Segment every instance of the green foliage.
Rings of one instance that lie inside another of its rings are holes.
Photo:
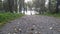
[[[5,23],[17,18],[23,16],[23,14],[19,13],[21,14],[13,13],[0,13],[0,26],[5,24]]]
[[[54,14],[48,12],[48,13],[43,14],[43,15],[48,16],[50,16],[60,18],[60,13],[56,14],[58,13],[54,13]]]

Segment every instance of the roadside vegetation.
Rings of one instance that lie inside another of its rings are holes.
[[[21,14],[13,13],[0,13],[0,27],[1,27],[10,21],[15,19],[19,17],[22,17],[24,15],[20,13]]]
[[[60,13],[53,13],[55,14],[50,13],[46,13],[44,14],[40,14],[38,15],[50,16],[58,18],[60,18]]]

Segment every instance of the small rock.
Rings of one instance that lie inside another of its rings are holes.
[[[18,30],[21,31],[21,29]]]
[[[32,27],[30,27],[27,29],[33,31],[35,29]]]
[[[32,32],[34,29],[35,28],[31,28]]]
[[[41,32],[36,33],[39,34],[41,34]]]
[[[36,32],[38,31],[34,32],[37,34],[41,34],[41,32]]]
[[[51,30],[54,28],[52,27],[48,28]]]
[[[10,32],[7,34],[12,34]]]
[[[17,30],[15,27],[15,32]]]
[[[15,34],[17,33],[12,33]]]
[[[34,33],[39,33],[37,31]]]
[[[16,27],[15,30],[15,32],[18,32],[19,31]]]
[[[21,29],[18,30],[21,32]]]
[[[35,25],[32,26],[35,27]]]

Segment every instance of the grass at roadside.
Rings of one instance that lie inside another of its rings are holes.
[[[44,14],[37,14],[39,15],[50,16],[58,18],[60,18],[60,13],[50,14],[52,13],[46,13]]]
[[[0,28],[5,24],[10,21],[19,17],[22,17],[24,15],[20,13],[21,14],[13,13],[0,13]]]
[[[54,14],[50,13],[47,13],[43,14],[35,14],[38,15],[49,16],[51,17],[60,18],[60,13],[56,13]]]

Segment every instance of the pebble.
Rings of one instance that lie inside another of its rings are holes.
[[[41,34],[41,32],[36,33],[39,34]]]
[[[7,34],[12,34],[10,32]]]
[[[23,32],[21,31],[23,30],[19,29],[20,32]]]
[[[34,24],[33,27],[36,27]]]
[[[18,32],[19,31],[16,27],[15,30],[15,32]]]
[[[21,31],[21,29],[18,30]]]
[[[15,32],[17,30],[15,27]]]
[[[15,34],[17,33],[12,33]]]
[[[35,28],[31,28],[32,32],[34,29]]]
[[[32,27],[30,27],[27,29],[33,31],[35,29]]]
[[[34,33],[39,33],[37,31]]]
[[[48,28],[51,30],[54,28],[52,27]]]
[[[36,30],[35,34],[40,34],[42,32],[37,32]]]

